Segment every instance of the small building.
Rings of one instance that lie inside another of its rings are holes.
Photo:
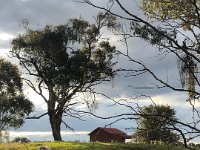
[[[99,127],[97,128],[90,133],[89,134],[90,138],[90,142],[96,142],[94,141],[103,142],[119,142],[124,143],[125,141],[125,139],[130,139],[131,137],[124,132],[118,129],[114,128],[103,128]]]

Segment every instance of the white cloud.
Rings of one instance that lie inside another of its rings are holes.
[[[24,93],[29,99],[30,100],[34,103],[35,107],[39,110],[40,109],[45,111],[46,110],[47,110],[46,104],[41,96],[35,92],[30,88],[26,88],[28,89],[24,90]],[[45,90],[43,90],[43,92],[44,96],[48,98],[48,92]]]
[[[38,136],[42,137],[44,136],[48,136],[52,135],[52,132],[51,131],[47,132],[28,132],[24,131],[26,132],[11,131],[9,133],[11,137],[15,137],[20,135],[21,136]],[[61,131],[61,134],[64,135],[83,135],[91,133],[87,131],[78,131],[74,132],[70,131]]]
[[[11,131],[9,132],[10,136],[10,140],[12,140],[17,137],[26,137],[32,141],[51,141],[53,140],[52,136],[52,132],[51,131],[47,132],[21,132],[15,131]],[[72,141],[78,140],[79,141],[89,141],[89,135],[88,137],[89,132],[87,131],[79,131],[75,132],[69,131],[61,131],[62,136],[63,140]]]
[[[9,50],[11,49],[0,49],[0,56],[4,58],[8,58]]]
[[[13,39],[14,37],[14,35],[6,33],[0,33],[0,40],[7,41],[9,41]]]

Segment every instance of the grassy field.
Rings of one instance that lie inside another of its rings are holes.
[[[0,150],[38,150],[39,147],[43,145],[44,145],[48,146],[52,148],[52,150],[185,150],[184,148],[180,147],[175,147],[163,145],[156,145],[138,144],[126,144],[108,143],[88,143],[70,142],[31,142],[33,143],[24,144],[14,143],[0,144]]]

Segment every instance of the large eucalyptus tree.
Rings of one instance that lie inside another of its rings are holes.
[[[60,131],[61,122],[68,126],[66,122],[63,121],[63,115],[68,116],[80,117],[75,114],[71,114],[72,109],[71,108],[79,102],[75,98],[76,94],[82,92],[94,92],[94,88],[91,88],[99,84],[106,79],[108,80],[114,75],[112,67],[113,67],[112,59],[115,52],[115,47],[110,45],[108,41],[104,41],[100,39],[100,30],[102,27],[107,25],[107,19],[103,18],[97,18],[96,24],[91,24],[82,19],[71,19],[67,24],[54,26],[50,26],[48,25],[42,29],[38,30],[34,30],[28,29],[26,33],[22,35],[20,35],[12,41],[12,48],[11,52],[14,57],[18,58],[22,67],[27,71],[29,75],[37,78],[36,83],[37,83],[37,87],[30,81],[27,80],[28,85],[40,95],[42,96],[47,106],[47,112],[46,112],[37,118],[48,114],[54,140],[58,141],[62,140]],[[49,94],[47,98],[43,93],[45,88]]]

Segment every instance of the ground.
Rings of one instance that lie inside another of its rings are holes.
[[[52,150],[170,150],[185,150],[184,148],[179,146],[161,145],[156,145],[138,144],[129,144],[111,143],[90,143],[72,142],[33,142],[25,144],[15,143],[0,144],[0,150],[38,150],[39,147],[43,145],[44,145],[48,146],[52,148]]]

